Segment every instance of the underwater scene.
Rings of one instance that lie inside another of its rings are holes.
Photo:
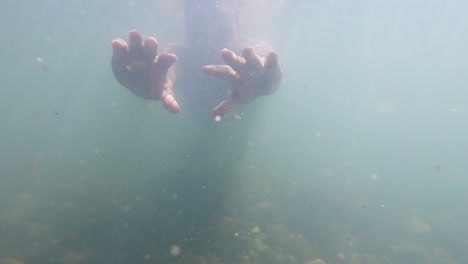
[[[4,0],[0,12],[2,26],[0,76],[0,264],[401,264],[467,264],[468,231],[468,89],[468,37],[466,33],[468,1],[404,0],[385,1],[367,0],[70,0]]]

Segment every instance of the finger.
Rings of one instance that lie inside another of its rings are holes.
[[[153,59],[157,56],[158,44],[157,40],[153,37],[149,37],[151,38],[147,38],[144,43],[143,46],[144,51],[147,56]]]
[[[228,49],[223,49],[221,52],[221,56],[224,61],[230,66],[231,66],[233,70],[237,72],[245,63],[245,59],[239,56],[238,56],[232,51]]]
[[[279,69],[278,56],[278,55],[276,52],[272,51],[265,59],[265,64],[264,66],[267,71]]]
[[[280,66],[278,62],[278,56],[276,52],[272,52],[266,57],[265,62],[265,67],[264,65],[265,73],[268,77],[269,76],[272,86],[273,84],[272,88],[277,89],[279,84],[281,80],[282,71]]]
[[[140,50],[143,46],[142,42],[143,40],[141,33],[136,30],[133,30],[129,32],[129,49],[130,53],[134,53]]]
[[[127,66],[128,49],[127,44],[124,40],[120,39],[114,39],[112,42],[113,52],[111,62],[113,73],[117,75],[115,76],[120,76],[123,74],[127,73],[126,64]]]
[[[207,65],[202,68],[203,72],[207,74],[218,78],[223,79],[230,81],[234,81],[238,79],[238,75],[237,74],[230,66],[226,65]]]
[[[212,111],[212,116],[219,116],[221,117],[225,115],[231,111],[235,106],[235,104],[232,100],[228,99],[226,99],[216,106]]]
[[[173,113],[177,113],[180,111],[180,107],[178,103],[175,98],[171,92],[165,92],[167,91],[163,92],[161,99],[162,102],[164,107],[169,111]]]
[[[242,52],[245,59],[247,63],[248,64],[253,67],[257,69],[260,69],[262,66],[262,62],[260,58],[254,51],[251,47],[246,47],[248,48],[244,48]]]
[[[178,59],[176,55],[171,53],[165,53],[156,57],[154,63],[157,67],[157,68],[163,72],[167,72],[168,70]]]
[[[112,41],[113,52],[113,56],[118,56],[120,57],[126,54],[127,54],[128,50],[127,43],[123,40],[119,38],[117,38]]]

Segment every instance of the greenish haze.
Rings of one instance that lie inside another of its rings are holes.
[[[182,17],[171,1],[139,0],[109,1],[5,0],[0,11],[2,29],[0,74],[0,264],[100,263],[291,264],[385,263],[444,264],[464,263],[468,244],[468,155],[468,91],[468,37],[466,33],[468,2],[453,0],[374,1],[368,0],[258,1],[259,6],[250,4],[244,14],[258,14],[253,21],[244,16],[242,23],[247,34],[265,39],[277,49],[284,72],[281,88],[274,94],[258,99],[219,123],[183,111],[176,115],[166,112],[159,103],[138,99],[115,81],[110,68],[111,40],[116,37],[126,38],[128,30],[139,29],[145,36],[154,35],[164,45],[183,38]],[[180,249],[174,257],[171,250]]]

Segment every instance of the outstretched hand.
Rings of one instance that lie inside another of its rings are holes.
[[[179,105],[175,99],[172,88],[172,84],[168,76],[168,70],[177,60],[176,55],[171,53],[158,54],[158,43],[156,39],[151,37],[143,41],[141,33],[133,29],[129,34],[129,38],[128,45],[123,39],[114,39],[112,42],[113,49],[112,62],[112,69],[115,77],[119,83],[130,90],[139,97],[152,100],[161,100],[165,108],[171,112],[176,113],[180,110]]]
[[[212,116],[223,116],[238,104],[250,102],[260,95],[267,95],[277,90],[281,79],[281,68],[278,62],[278,54],[272,50],[265,58],[261,58],[252,48],[248,47],[243,49],[242,53],[243,57],[236,55],[233,51],[226,49],[221,50],[221,56],[227,65],[208,65],[203,67],[204,72],[215,77],[229,81],[232,85],[227,98],[215,107],[212,111]]]

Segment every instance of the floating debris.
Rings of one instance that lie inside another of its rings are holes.
[[[408,226],[409,230],[415,233],[422,234],[428,233],[431,231],[431,227],[424,221],[421,219],[417,217],[413,216],[408,221]]]
[[[179,246],[175,245],[173,245],[170,249],[170,253],[172,256],[176,256],[180,255],[181,251],[181,248]]]
[[[255,226],[252,230],[251,232],[255,234],[257,234],[261,232],[260,228],[257,226]]]
[[[346,257],[344,253],[343,252],[339,252],[338,255],[338,259],[341,259],[339,260],[344,261]]]
[[[145,254],[143,257],[144,261],[150,261],[152,258],[153,257],[149,254]]]
[[[43,60],[41,57],[37,57],[36,60],[38,64],[42,64]],[[48,66],[44,65],[42,65],[41,68],[43,71],[48,71]]]

